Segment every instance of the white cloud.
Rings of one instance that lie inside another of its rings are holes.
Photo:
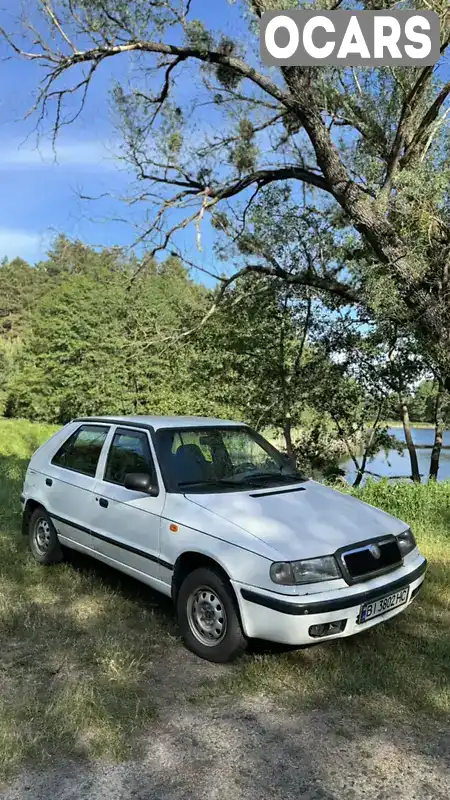
[[[10,260],[16,257],[20,257],[26,260],[33,262],[43,257],[47,251],[52,238],[50,234],[46,233],[41,234],[13,228],[0,228],[0,258],[7,256]]]
[[[118,165],[113,144],[97,140],[87,141],[77,142],[66,142],[56,143],[54,151],[50,142],[41,142],[39,146],[34,146],[29,144],[11,143],[0,142],[0,170],[5,170],[17,168],[48,168],[57,165],[61,167],[91,167],[106,169],[116,169]]]

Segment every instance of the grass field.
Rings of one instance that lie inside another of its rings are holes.
[[[395,725],[400,718],[414,728],[447,724],[450,710],[450,483],[423,486],[370,484],[359,493],[366,500],[410,522],[430,563],[425,589],[411,610],[395,620],[351,639],[302,650],[289,650],[256,644],[243,659],[222,670],[199,661],[200,675],[206,676],[198,689],[182,679],[188,660],[179,642],[169,603],[135,582],[123,578],[89,559],[74,556],[68,563],[45,569],[33,563],[20,532],[19,496],[27,461],[32,451],[53,432],[53,427],[20,421],[0,420],[0,779],[6,779],[31,760],[43,767],[57,756],[121,759],[138,755],[141,738],[156,723],[161,685],[185,703],[231,703],[242,696],[267,695],[292,709],[309,706],[331,706],[347,716],[362,715],[368,724]]]
[[[8,777],[14,769],[29,760],[44,762],[56,754],[126,757],[135,745],[135,734],[150,722],[156,712],[153,697],[143,679],[142,665],[152,659],[167,643],[171,631],[165,615],[137,592],[131,597],[100,570],[91,569],[93,562],[78,561],[43,570],[30,559],[24,539],[19,532],[20,509],[18,502],[25,468],[31,452],[55,430],[49,426],[0,420],[0,779]]]

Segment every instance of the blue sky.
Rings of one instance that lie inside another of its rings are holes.
[[[0,257],[20,256],[33,262],[44,256],[51,240],[58,232],[94,245],[127,245],[134,241],[137,231],[113,218],[131,218],[140,211],[132,211],[120,201],[109,198],[93,204],[79,199],[79,194],[97,195],[107,192],[117,195],[126,194],[134,177],[114,157],[120,141],[113,123],[109,92],[114,79],[124,77],[127,67],[127,58],[120,56],[102,64],[91,86],[84,112],[76,122],[62,131],[57,143],[55,162],[50,139],[42,136],[38,143],[34,132],[36,118],[23,119],[30,106],[42,71],[37,64],[14,58],[2,63],[2,93],[0,107],[0,167],[2,191],[0,197]],[[225,0],[193,0],[194,15],[215,27],[227,29],[231,20],[235,23],[239,15]],[[0,22],[7,30],[18,29],[13,22],[17,9],[17,0],[8,0],[0,13]],[[3,43],[1,55],[6,54]]]
[[[111,155],[115,134],[111,124],[108,96],[110,77],[105,69],[94,84],[83,115],[72,127],[66,129],[57,143],[57,164],[54,160],[50,139],[43,136],[38,143],[34,131],[36,119],[23,120],[32,103],[34,90],[40,77],[40,70],[36,64],[13,59],[3,65],[3,87],[0,111],[0,164],[2,192],[0,198],[0,253],[10,256],[18,255],[34,261],[44,254],[49,241],[57,232],[64,232],[73,237],[79,237],[87,241],[109,244],[117,242],[116,226],[96,226],[86,216],[95,213],[77,198],[77,190],[97,194],[107,190],[121,191],[126,187],[127,177],[119,172]]]

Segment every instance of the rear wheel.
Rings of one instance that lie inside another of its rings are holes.
[[[246,650],[247,640],[242,630],[236,599],[232,588],[224,575],[212,568],[201,567],[191,572],[184,580],[180,588],[177,599],[177,613],[180,630],[187,647],[201,657],[214,662],[225,663],[233,660]]]
[[[44,508],[38,507],[32,513],[29,520],[29,543],[31,551],[35,559],[41,564],[46,565],[57,563],[63,560],[63,555],[56,531],[47,513]]]

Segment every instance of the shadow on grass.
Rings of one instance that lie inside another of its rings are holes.
[[[450,563],[431,562],[425,586],[413,605],[403,614],[381,625],[349,638],[301,649],[275,647],[263,642],[256,643],[251,652],[235,665],[233,675],[225,677],[220,683],[203,690],[206,696],[216,696],[221,691],[225,694],[283,696],[283,705],[295,712],[307,708],[334,708],[350,719],[355,715],[368,726],[390,724],[394,730],[396,725],[404,723],[411,725],[413,730],[441,725],[448,728],[450,717]]]
[[[234,697],[234,707],[261,694],[296,712],[309,708],[331,708],[348,719],[357,719],[359,728],[390,724],[393,730],[404,722],[418,732],[448,719],[450,703],[450,561],[432,556],[445,551],[445,525],[436,534],[436,551],[427,539],[431,564],[425,589],[411,609],[391,622],[351,638],[301,650],[254,641],[247,655],[230,667],[219,667],[199,660],[180,647],[171,604],[164,596],[92,559],[72,552],[66,564],[45,569],[34,563],[21,536],[19,496],[27,460],[11,456],[0,460],[0,743],[0,776],[7,777],[29,760],[37,760],[42,767],[56,757],[75,756],[92,759],[104,756],[111,759],[138,758],[162,700],[177,714],[184,701],[228,704]]]
[[[102,583],[104,587],[122,598],[140,604],[144,607],[153,608],[157,610],[168,629],[174,630],[174,610],[172,602],[168,597],[156,591],[137,580],[117,570],[102,562],[74,550],[64,548],[64,559],[66,564],[82,577],[94,578]]]
[[[90,559],[71,553],[67,563],[44,569],[32,560],[24,537],[20,533],[20,512],[19,497],[27,460],[11,457],[0,459],[0,776],[5,777],[28,760],[38,760],[42,765],[56,755],[74,754],[120,758],[138,752],[138,737],[156,715],[155,691],[159,681],[153,679],[155,664],[169,660],[177,643],[175,623],[166,598]]]

